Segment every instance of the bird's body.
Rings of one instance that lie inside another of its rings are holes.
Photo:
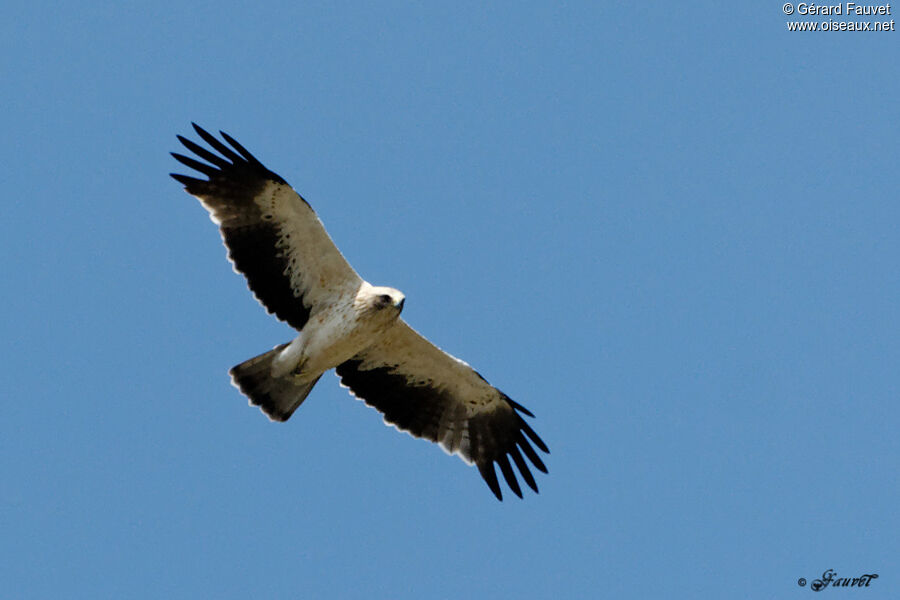
[[[298,331],[297,338],[231,368],[233,383],[272,419],[285,422],[304,400],[323,373],[333,368],[352,393],[384,414],[385,422],[409,433],[438,443],[448,452],[476,465],[495,496],[502,498],[493,463],[497,464],[511,489],[521,497],[521,491],[509,461],[511,457],[524,481],[537,492],[537,487],[522,454],[540,471],[547,471],[531,444],[548,453],[547,447],[518,413],[533,416],[464,363],[436,347],[406,324],[400,316],[406,297],[396,289],[370,285],[353,270],[333,243],[313,210],[281,177],[267,169],[229,135],[221,133],[230,147],[196,125],[195,130],[219,155],[179,135],[180,142],[208,163],[172,153],[178,161],[208,176],[208,181],[173,173],[190,194],[198,198],[219,228],[235,270],[245,275],[254,294],[266,308]]]
[[[321,310],[311,315],[297,338],[288,345],[274,361],[272,376],[277,377],[287,375],[309,379],[338,366],[371,345],[371,340],[384,334],[400,314],[404,297],[397,289],[376,287],[363,280],[355,294],[341,294]]]

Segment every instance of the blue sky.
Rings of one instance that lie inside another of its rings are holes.
[[[4,400],[0,406],[0,581],[11,598],[373,598],[456,597],[587,598],[803,597],[826,568],[841,576],[880,575],[859,597],[884,598],[898,594],[900,364],[897,64],[898,33],[788,32],[781,4],[537,3],[207,3],[142,5],[101,3],[9,6],[0,25],[2,60],[3,286]],[[179,167],[169,155],[192,122],[228,132],[307,197],[348,259],[367,280],[405,291],[405,319],[535,413],[534,427],[552,449],[538,494],[496,502],[475,470],[427,443],[398,434],[327,374],[288,424],[272,424],[229,385],[227,368],[291,338],[291,331],[260,308],[227,263],[217,232],[198,203],[167,176]]]

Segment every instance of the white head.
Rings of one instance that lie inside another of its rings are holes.
[[[405,297],[403,293],[393,288],[380,286],[372,286],[366,295],[367,309],[388,315],[393,319],[397,318],[402,310],[405,301]]]

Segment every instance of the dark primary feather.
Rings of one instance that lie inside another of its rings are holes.
[[[352,359],[338,366],[336,370],[341,380],[355,395],[384,414],[385,421],[416,436],[440,443],[447,429],[456,425],[459,429],[448,450],[452,452],[460,451],[465,458],[475,463],[488,486],[498,499],[502,501],[502,494],[494,466],[496,462],[512,492],[522,498],[521,489],[509,460],[510,457],[527,485],[537,493],[538,487],[520,451],[526,455],[535,467],[546,474],[547,470],[530,443],[549,454],[548,448],[517,411],[530,415],[528,411],[501,393],[505,403],[496,410],[465,419],[465,403],[446,391],[424,384],[418,385],[402,374],[385,367],[362,369],[362,360]],[[463,429],[468,432],[469,448],[459,445]]]
[[[184,185],[188,193],[200,198],[219,224],[223,239],[236,270],[245,275],[254,294],[269,311],[299,331],[309,319],[310,310],[304,303],[302,294],[294,290],[289,275],[290,261],[278,244],[280,236],[279,224],[264,219],[254,199],[265,187],[268,182],[287,184],[282,178],[265,167],[242,146],[224,132],[220,132],[231,148],[194,123],[196,133],[219,154],[215,153],[179,135],[178,140],[190,151],[210,164],[176,153],[171,154],[176,160],[206,176],[207,180],[172,173],[172,177]]]

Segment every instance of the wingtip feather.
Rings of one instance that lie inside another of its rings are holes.
[[[203,182],[203,181],[192,177],[181,174],[173,173],[168,174],[174,179],[186,187],[189,187],[195,184]]]
[[[483,478],[495,496],[499,501],[503,500],[500,486],[493,466],[493,462],[488,462],[486,463],[481,463],[477,465],[480,472]]]
[[[505,397],[505,400],[516,410],[530,417],[534,418],[534,414],[526,408],[520,404],[508,397]]]
[[[512,491],[520,498],[523,497],[520,487],[506,455],[504,454],[499,457],[496,461],[500,468],[504,478]]]
[[[242,155],[245,160],[255,164],[260,164],[258,160],[245,148],[226,132],[220,130],[219,133],[230,145]]]
[[[516,465],[525,482],[535,493],[539,493],[538,487],[535,480],[521,454],[517,446],[513,446],[510,450],[509,453]]]
[[[543,441],[524,420],[520,418],[520,426],[522,430],[531,440],[537,447],[545,453],[549,454],[550,452],[548,447]]]
[[[528,442],[528,441],[520,432],[516,441],[518,445],[535,467],[540,471],[546,474],[548,472],[546,467],[538,455]]]

